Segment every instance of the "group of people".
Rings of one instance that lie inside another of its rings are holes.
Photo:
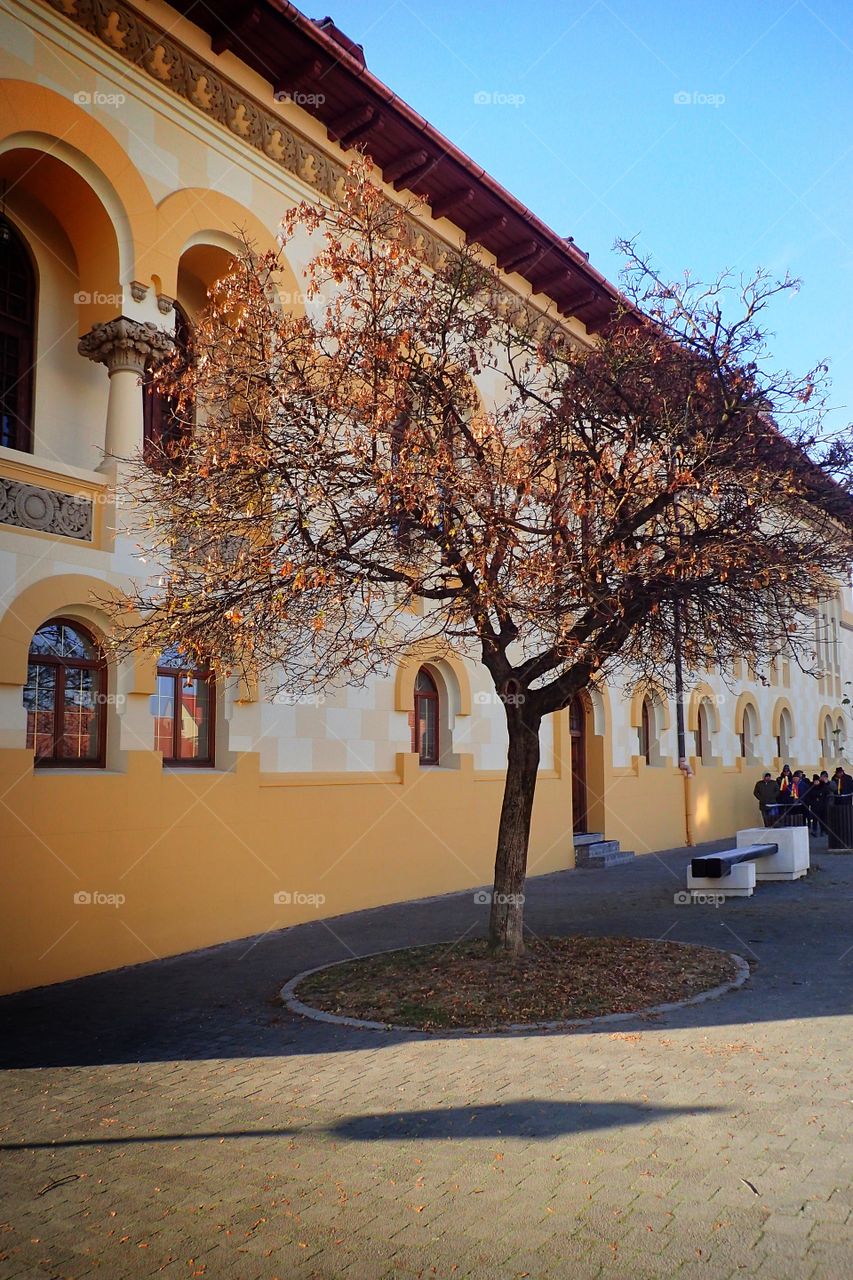
[[[853,804],[853,778],[839,764],[831,778],[826,770],[813,774],[810,781],[804,770],[792,770],[786,763],[776,780],[768,770],[754,788],[753,795],[757,799],[765,827],[774,825],[785,812],[777,807],[797,804],[802,805],[812,834],[819,834],[824,828],[828,803]]]

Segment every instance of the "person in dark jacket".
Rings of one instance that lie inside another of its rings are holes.
[[[808,808],[812,815],[812,836],[821,836],[826,830],[826,807],[829,803],[830,789],[829,773],[824,769],[812,783],[811,790],[808,795]]]
[[[815,773],[810,783],[807,783],[800,793],[800,801],[804,807],[810,834],[819,836],[821,829],[821,797],[823,786],[819,775]]]
[[[768,814],[767,807],[778,802],[779,794],[779,786],[768,770],[754,786],[753,794],[758,803],[764,826],[769,827],[772,822],[772,817]]]
[[[831,784],[831,790],[834,802],[848,805],[853,803],[853,777],[846,773],[843,766],[839,765],[836,769]]]
[[[799,825],[801,819],[808,826],[808,811],[804,804],[804,800],[809,789],[807,775],[800,769],[796,769],[791,776],[788,798],[791,807],[787,814],[788,820],[785,825]]]
[[[792,772],[789,764],[785,764],[781,773],[776,780],[779,788],[779,803],[787,803],[791,801]]]

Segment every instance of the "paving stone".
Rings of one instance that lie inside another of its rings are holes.
[[[771,884],[712,913],[673,906],[673,873],[680,884],[691,852],[676,850],[611,871],[565,872],[528,881],[527,921],[536,933],[624,934],[707,944],[761,960],[740,992],[665,1015],[555,1034],[458,1038],[354,1030],[297,1019],[276,1003],[278,989],[298,971],[349,955],[459,936],[485,925],[467,894],[358,913],[335,920],[333,935],[320,921],[265,937],[247,953],[244,942],[0,1000],[0,1220],[0,1279],[185,1276],[204,1265],[206,1280],[492,1280],[562,1280],[762,1277],[831,1280],[849,1273],[853,1205],[848,1177],[853,1148],[846,1128],[853,1064],[849,991],[838,958],[852,941],[853,859],[812,858],[821,871],[795,884]]]

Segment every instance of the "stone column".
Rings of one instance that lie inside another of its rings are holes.
[[[109,393],[105,437],[105,465],[116,459],[129,459],[139,455],[143,444],[143,395],[140,384],[142,376],[174,351],[174,339],[151,322],[140,322],[121,316],[111,321],[96,325],[78,341],[78,350],[81,355],[106,365],[109,375]]]

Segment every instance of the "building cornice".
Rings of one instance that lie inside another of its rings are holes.
[[[347,166],[176,38],[122,0],[41,0],[47,7],[102,43],[108,50],[122,58],[236,138],[330,202],[338,200]],[[408,215],[411,243],[432,269],[439,269],[453,243],[430,228],[416,215]],[[564,328],[566,320],[526,299],[507,284],[505,290],[507,312],[525,312],[527,323],[541,321]],[[590,330],[594,327],[587,317],[580,317]],[[485,233],[479,240],[489,249]],[[518,264],[519,274],[523,274],[523,264]]]
[[[327,19],[321,22],[310,19],[288,0],[260,0],[237,6],[230,0],[167,0],[170,5],[208,35],[215,56],[227,51],[269,83],[271,96],[296,102],[323,126],[329,139],[345,150],[354,146],[365,148],[386,181],[398,191],[407,189],[429,204],[434,219],[448,218],[470,240],[479,242],[493,254],[501,270],[521,275],[535,292],[549,296],[562,316],[576,316],[593,332],[607,324],[623,303],[617,288],[592,266],[572,238],[560,236],[366,68],[363,52]]]

